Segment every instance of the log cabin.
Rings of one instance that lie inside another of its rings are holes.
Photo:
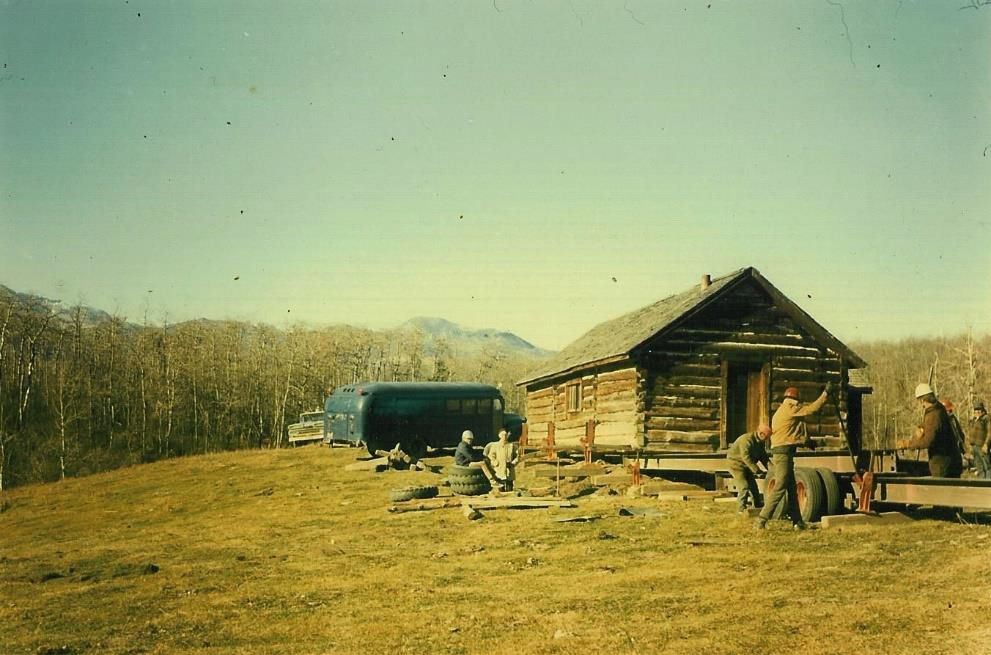
[[[700,285],[598,325],[531,372],[517,384],[525,388],[529,444],[576,450],[590,440],[595,451],[668,452],[714,452],[726,448],[737,436],[769,420],[788,386],[799,387],[803,401],[815,400],[826,381],[832,381],[835,391],[821,411],[807,419],[809,434],[819,445],[860,448],[861,396],[871,391],[857,372],[867,364],[770,283],[752,266],[716,279],[703,275]]]

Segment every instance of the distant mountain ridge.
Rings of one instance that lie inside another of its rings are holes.
[[[476,329],[468,328],[439,317],[414,317],[399,326],[398,330],[411,330],[416,329],[423,333],[429,344],[443,338],[456,352],[467,353],[479,352],[489,347],[506,350],[523,355],[538,358],[546,357],[554,352],[539,347],[510,332],[490,328]]]
[[[554,351],[543,349],[510,332],[490,328],[480,329],[467,328],[443,318],[435,317],[414,317],[403,323],[396,329],[400,331],[418,330],[423,334],[428,345],[432,346],[438,339],[444,339],[454,352],[465,354],[478,354],[488,349],[503,350],[528,357],[541,358],[551,355]],[[77,305],[69,305],[62,301],[28,293],[18,292],[0,284],[0,299],[11,298],[26,305],[32,305],[41,310],[51,312],[62,321],[72,322]],[[111,314],[101,309],[80,305],[82,324],[88,327],[107,322],[114,318]],[[187,324],[221,324],[229,321],[215,319],[200,318],[177,322],[171,326]],[[123,329],[136,329],[140,327],[136,322],[124,320]]]

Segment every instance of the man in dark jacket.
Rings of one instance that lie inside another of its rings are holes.
[[[746,511],[748,498],[752,499],[755,508],[759,508],[763,506],[756,482],[756,476],[762,472],[757,464],[762,464],[765,470],[768,468],[768,456],[766,448],[766,443],[772,432],[770,426],[762,423],[756,431],[743,434],[734,441],[727,454],[727,466],[732,476],[737,489],[737,504],[738,512],[742,513]]]
[[[916,386],[915,396],[924,409],[922,425],[911,440],[896,440],[896,449],[928,449],[930,475],[934,477],[959,478],[962,471],[962,459],[948,415],[944,407],[937,399],[930,386],[924,382]]]
[[[466,429],[462,434],[462,439],[456,448],[454,458],[454,463],[459,466],[468,466],[477,459],[472,446],[474,438],[472,431]]]

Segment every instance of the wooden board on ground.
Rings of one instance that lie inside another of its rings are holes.
[[[657,497],[659,501],[677,501],[700,500],[712,500],[716,498],[729,496],[729,493],[718,491],[666,491],[658,494]]]
[[[491,509],[540,508],[558,507],[565,508],[575,507],[574,503],[568,500],[554,497],[535,498],[531,497],[517,497],[495,498],[480,496],[461,498],[462,504],[478,509]]]
[[[859,513],[828,516],[822,517],[821,522],[821,528],[825,529],[832,527],[876,526],[878,527],[904,523],[913,522],[911,518],[900,512],[883,512],[876,514],[869,514]]]
[[[344,470],[352,472],[357,471],[376,471],[383,470],[389,466],[387,458],[382,457],[372,459],[359,461],[349,464],[344,467]]]
[[[429,499],[415,500],[392,504],[386,509],[391,513],[400,513],[422,511],[426,511],[436,509],[460,507],[462,504],[462,497],[450,496]]]
[[[600,465],[593,464],[588,466],[582,465],[572,465],[557,467],[544,465],[529,467],[525,469],[526,473],[535,477],[554,478],[559,477],[564,478],[568,477],[577,478],[582,478],[606,474],[606,468]]]

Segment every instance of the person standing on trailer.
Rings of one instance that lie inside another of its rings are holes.
[[[755,508],[761,508],[763,503],[757,487],[756,476],[762,472],[758,465],[763,465],[764,469],[768,470],[768,456],[766,448],[767,439],[771,436],[772,430],[767,424],[761,424],[756,431],[740,435],[732,444],[727,454],[727,466],[732,476],[737,489],[737,508],[739,513],[745,513],[750,498]]]
[[[991,458],[989,458],[989,417],[983,402],[979,401],[975,403],[970,429],[967,434],[967,442],[970,447],[979,478],[991,479]]]
[[[929,457],[929,470],[933,477],[959,478],[962,471],[962,459],[948,415],[943,405],[938,401],[929,384],[921,383],[916,387],[915,394],[916,398],[924,410],[922,425],[912,439],[901,439],[896,441],[895,449],[927,449]]]
[[[768,520],[774,515],[775,510],[787,493],[788,512],[795,530],[803,530],[807,527],[802,518],[798,503],[794,465],[794,459],[797,448],[801,445],[812,448],[813,444],[808,436],[805,421],[805,417],[818,412],[826,402],[832,383],[827,382],[820,396],[814,401],[807,404],[801,403],[799,390],[794,387],[787,388],[781,404],[772,417],[771,451],[774,470],[775,487],[764,506],[754,526],[755,529],[764,529]]]

